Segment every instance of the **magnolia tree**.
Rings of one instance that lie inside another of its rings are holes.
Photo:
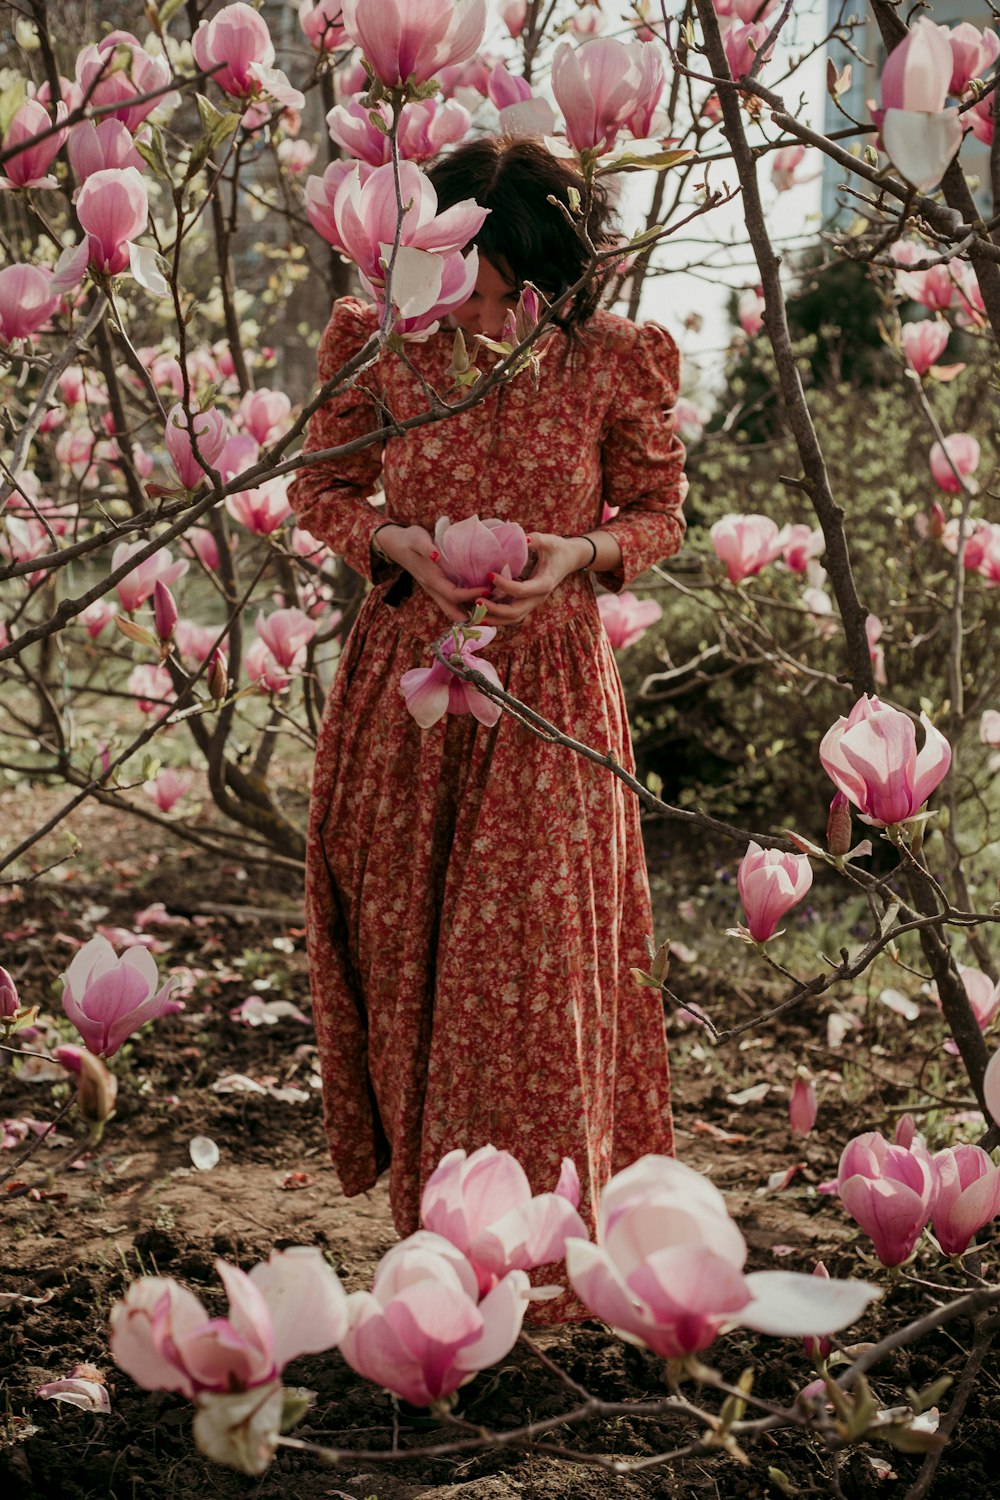
[[[679,11],[474,0],[303,0],[296,19],[279,4],[120,6],[120,29],[75,38],[42,0],[32,0],[5,47],[0,144],[0,343],[8,440],[0,480],[0,661],[5,767],[67,788],[58,809],[0,861],[8,869],[88,797],[210,849],[300,868],[304,834],[280,796],[281,749],[312,745],[332,664],[359,601],[357,579],[291,515],[287,489],[295,471],[471,408],[503,381],[531,379],[539,337],[587,279],[609,271],[607,301],[632,315],[683,231],[711,242],[713,217],[737,200],[756,268],[737,302],[744,339],[768,343],[796,473],[770,476],[793,496],[777,516],[729,509],[660,580],[664,602],[706,622],[723,660],[827,689],[835,706],[798,753],[832,782],[827,832],[747,830],[667,803],[611,760],[505,693],[481,651],[494,636],[477,607],[399,687],[424,730],[455,711],[492,725],[502,714],[621,778],[651,811],[734,843],[745,922],[733,930],[788,986],[771,1015],[855,981],[884,953],[926,967],[988,1131],[933,1153],[905,1121],[891,1142],[872,1130],[845,1144],[834,1188],[886,1267],[904,1264],[928,1227],[943,1255],[964,1256],[1000,1208],[1000,1176],[988,1152],[1000,1137],[1000,1073],[983,1035],[1000,1004],[990,931],[998,915],[967,875],[969,805],[989,821],[991,765],[975,742],[1000,743],[997,674],[978,647],[1000,579],[1000,525],[989,519],[990,460],[972,432],[942,427],[942,415],[1000,336],[1000,258],[991,206],[975,199],[962,164],[970,140],[989,147],[989,184],[997,185],[997,32],[903,17],[888,0],[872,0],[868,22],[837,22],[836,38],[860,58],[879,33],[887,60],[863,115],[848,112],[849,68],[827,72],[834,130],[806,123],[792,60],[778,63],[793,3],[696,0]],[[701,1405],[672,1393],[662,1407],[696,1415],[709,1434],[662,1461],[738,1446],[780,1425],[806,1428],[832,1452],[866,1435],[939,1449],[910,1413],[879,1413],[864,1375],[887,1348],[1000,1303],[1000,1288],[984,1272],[972,1290],[830,1374],[827,1343],[879,1293],[868,1282],[743,1272],[746,1247],[717,1190],[682,1164],[647,1157],[606,1186],[595,1243],[578,1216],[575,1166],[568,1162],[553,1193],[533,1197],[518,1163],[488,1145],[444,1159],[423,1196],[423,1230],[388,1253],[370,1290],[347,1297],[316,1251],[288,1249],[247,1274],[219,1263],[231,1310],[220,1320],[168,1277],[140,1280],[112,1313],[112,1353],[140,1385],[181,1392],[196,1404],[195,1439],[208,1456],[260,1474],[304,1406],[280,1381],[294,1356],[337,1346],[355,1370],[415,1405],[440,1404],[511,1348],[533,1296],[528,1271],[563,1260],[573,1291],[594,1315],[703,1383]],[[877,616],[859,588],[864,561],[830,469],[788,320],[767,205],[826,160],[839,175],[854,219],[828,236],[827,253],[867,264],[885,302],[884,328],[926,452],[925,503],[904,519],[911,551],[923,547],[922,631],[937,643],[935,670],[917,692],[892,701],[892,648],[903,627]],[[528,285],[498,338],[454,342],[453,386],[342,450],[300,454],[308,417],[381,358],[402,359],[472,292],[484,209],[470,200],[441,213],[425,165],[462,140],[495,130],[538,137],[579,162],[582,190],[551,207],[577,229],[590,262],[586,277],[552,303]],[[83,1116],[101,1129],[114,1108],[115,1079],[102,1060],[173,1002],[140,949],[121,957],[100,937],[82,949],[65,977],[64,1006],[85,1044],[52,1055],[77,1075]],[[301,406],[282,389],[279,320],[307,274],[312,308],[355,280],[377,311],[372,338]],[[728,1384],[698,1356],[734,1327],[809,1339],[820,1381],[781,1411]],[[802,979],[780,961],[781,923],[824,865],[867,903],[868,933]],[[451,582],[472,588],[531,569],[530,538],[486,516],[438,523],[435,556]],[[620,239],[595,245],[586,232],[595,183],[620,185],[626,176],[650,183],[645,221],[625,195]],[[658,621],[661,604],[626,593],[599,601],[611,644],[625,651]],[[35,1019],[4,972],[0,1000],[10,1050],[31,1043]],[[817,1112],[813,1081],[800,1075],[791,1086],[791,1127],[808,1132]],[[669,995],[669,945],[650,943],[650,968],[635,979]],[[674,420],[696,442],[706,414],[682,398]],[[650,699],[686,667],[673,664],[646,683]],[[719,1046],[747,1028],[721,1032],[704,1009],[698,1019]],[[956,331],[973,355],[943,364]],[[603,1409],[588,1395],[563,1423]]]

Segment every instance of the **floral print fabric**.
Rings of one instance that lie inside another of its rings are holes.
[[[536,1193],[550,1189],[564,1155],[575,1160],[582,1184],[581,1212],[592,1225],[598,1192],[607,1178],[645,1152],[672,1153],[668,1063],[660,998],[631,979],[630,967],[645,965],[644,938],[652,929],[637,802],[609,772],[532,735],[506,713],[492,729],[454,715],[423,732],[407,711],[398,682],[406,670],[425,665],[448,623],[422,591],[400,589],[399,571],[374,562],[371,535],[388,519],[432,529],[440,515],[501,517],[531,530],[575,535],[599,526],[604,501],[622,510],[606,527],[621,543],[622,567],[600,581],[615,591],[680,546],[683,530],[683,450],[668,416],[677,392],[678,354],[666,331],[598,312],[572,347],[559,332],[544,345],[538,387],[524,373],[469,412],[300,471],[291,493],[300,523],[374,582],[350,637],[326,708],[315,768],[307,865],[307,922],[315,1018],[331,1152],[346,1194],[364,1192],[388,1164],[393,1218],[401,1235],[417,1228],[421,1187],[447,1150],[493,1144],[520,1159]],[[572,736],[633,765],[621,685],[588,574],[573,574],[521,626],[501,628],[483,652],[507,689]],[[450,400],[451,335],[443,332],[406,349],[417,373],[388,353],[314,414],[305,450],[320,451],[427,408],[420,376]],[[365,344],[375,327],[373,308],[345,298],[337,303],[320,345],[319,376],[328,378]],[[567,1316],[568,1298],[540,1306],[539,1318]],[[385,487],[384,511],[369,503],[381,473]]]

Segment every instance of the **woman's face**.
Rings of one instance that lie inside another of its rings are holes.
[[[507,312],[517,307],[519,292],[515,284],[490,261],[480,255],[478,276],[475,288],[468,301],[452,311],[451,321],[469,335],[481,334],[496,339],[501,334]]]

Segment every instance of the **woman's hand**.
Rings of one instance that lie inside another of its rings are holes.
[[[520,580],[508,580],[497,576],[491,587],[497,593],[509,596],[509,602],[499,602],[490,595],[486,597],[488,613],[483,623],[494,626],[520,623],[542,604],[566,577],[585,568],[595,555],[590,541],[582,537],[565,538],[560,535],[532,533],[528,543],[539,559],[531,576]]]
[[[485,591],[477,588],[460,588],[451,583],[436,562],[438,555],[430,534],[422,527],[388,524],[378,529],[376,542],[379,549],[412,576],[417,585],[429,596],[451,622],[460,623],[467,620],[476,601]]]

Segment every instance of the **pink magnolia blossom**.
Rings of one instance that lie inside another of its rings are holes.
[[[437,75],[443,97],[457,99],[471,109],[475,109],[482,100],[488,98],[488,80],[495,58],[477,53],[463,63],[441,69]],[[356,87],[364,88],[364,79]]]
[[[756,575],[764,566],[773,561],[781,554],[786,536],[771,518],[760,515],[743,515],[729,514],[711,526],[710,537],[716,554],[726,565],[729,582],[737,583],[747,577]]]
[[[130,613],[135,611],[151,597],[158,579],[169,587],[188,571],[189,563],[185,558],[175,562],[168,548],[160,548],[142,561],[115,585],[121,607]],[[111,568],[113,573],[131,558],[146,548],[149,543],[142,541],[132,543],[122,542],[117,545],[112,554]]]
[[[488,727],[496,723],[502,711],[499,705],[457,676],[438,660],[430,668],[415,668],[403,674],[399,683],[408,709],[422,729],[429,729],[447,713],[459,714],[472,713],[478,721]],[[492,641],[496,633],[495,627],[478,626],[458,647],[452,632],[440,642],[443,654],[449,657],[457,654],[465,667],[477,670],[497,687],[503,686],[491,662],[481,660],[474,654]]]
[[[986,27],[981,31],[966,20],[951,28],[941,25],[939,29],[950,47],[952,58],[952,70],[948,92],[957,97],[961,96],[972,79],[983,77],[1000,55],[1000,38],[995,30]]]
[[[649,85],[648,68],[643,56],[648,44],[637,42],[623,43],[611,38],[598,38],[575,49],[569,42],[560,43],[554,55],[551,73],[552,89],[565,120],[567,138],[576,152],[612,150],[619,132],[644,104],[644,91]]]
[[[11,264],[0,271],[0,340],[5,344],[30,337],[46,324],[59,304],[59,295],[53,292],[51,284],[52,278],[50,269],[26,264]]]
[[[225,505],[231,516],[249,530],[258,535],[270,535],[292,514],[287,495],[287,481],[279,477],[267,481],[259,487],[233,493],[226,497]]]
[[[217,571],[220,565],[218,546],[212,532],[204,527],[196,526],[189,529],[180,540],[180,545],[190,556],[195,557],[207,571]]]
[[[720,18],[734,17],[744,23],[755,21],[763,21],[774,10],[777,0],[713,0],[713,7]]]
[[[977,101],[968,112],[967,119],[971,125],[972,133],[976,139],[986,146],[992,146],[995,132],[994,104],[995,96],[992,92],[983,98]]]
[[[764,315],[767,307],[760,287],[745,289],[740,295],[737,302],[737,318],[744,333],[749,338],[754,337],[764,325]]]
[[[443,1399],[508,1353],[519,1333],[528,1302],[529,1280],[523,1269],[510,1270],[480,1299],[476,1273],[466,1257],[447,1239],[427,1231],[420,1231],[394,1246],[378,1264],[371,1292],[357,1291],[347,1298],[348,1328],[340,1343],[340,1352],[351,1368],[414,1405],[423,1406]]]
[[[601,1193],[597,1245],[580,1238],[567,1240],[566,1257],[570,1283],[591,1312],[631,1342],[641,1343],[663,1358],[681,1358],[707,1348],[722,1330],[741,1326],[777,1336],[829,1335],[857,1319],[869,1302],[880,1295],[878,1289],[861,1281],[818,1281],[811,1276],[779,1271],[743,1273],[747,1250],[742,1234],[729,1216],[723,1196],[705,1177],[674,1158],[648,1155],[613,1177]]]
[[[337,229],[347,254],[356,262],[367,281],[380,284],[384,281],[383,257],[387,259],[396,234],[398,216],[394,170],[391,164],[374,169],[367,177],[355,170],[337,188],[334,210]],[[412,162],[399,162],[400,194],[406,209],[400,230],[400,245],[443,256],[460,251],[480,231],[488,212],[470,199],[461,201],[439,215],[437,211],[437,195],[428,177]]]
[[[112,118],[123,123],[133,134],[151,112],[168,96],[164,95],[132,104],[138,96],[164,89],[171,77],[170,64],[166,56],[154,56],[147,52],[132,33],[117,30],[109,33],[97,43],[83,48],[76,58],[76,80],[78,88],[92,106],[118,105],[113,113],[102,118]],[[109,52],[113,60],[109,63]]]
[[[48,174],[48,170],[66,139],[67,130],[62,128],[32,144],[34,138],[51,129],[53,121],[47,109],[36,99],[27,99],[14,113],[3,139],[3,147],[6,152],[20,147],[16,154],[7,158],[0,170],[4,174],[0,179],[0,188],[17,188],[56,187],[57,179]],[[65,103],[59,103],[56,113],[56,124],[60,123],[69,115]]]
[[[159,719],[165,717],[171,711],[173,696],[173,686],[169,671],[164,667],[141,663],[133,668],[127,681],[127,691],[136,698],[139,710],[144,714],[150,714]]]
[[[114,1055],[126,1040],[149,1021],[164,1013],[174,982],[172,978],[159,988],[155,961],[144,947],[132,947],[119,959],[107,939],[97,935],[79,949],[63,976],[62,1004],[68,1018],[80,1033],[88,1051],[105,1058]]]
[[[974,1016],[981,1031],[985,1031],[1000,1012],[1000,982],[995,983],[986,973],[976,967],[958,964],[957,970]],[[935,985],[934,993],[937,998]]]
[[[486,24],[486,0],[343,0],[343,24],[348,37],[361,48],[375,76],[390,89],[411,81],[418,85],[435,77],[442,68],[459,64],[472,57],[482,42]]]
[[[333,51],[348,43],[342,20],[342,0],[301,0],[298,13],[300,26],[309,43],[318,51]]]
[[[259,612],[255,625],[256,632],[280,666],[290,670],[299,670],[303,662],[306,645],[315,636],[317,629],[316,622],[310,619],[298,608],[276,609],[268,618]]]
[[[9,971],[0,965],[0,1021],[9,1021],[17,1014],[20,1008],[20,1001],[16,985]]]
[[[881,619],[873,614],[869,613],[866,618],[865,625],[866,636],[869,648],[869,653],[873,668],[873,678],[876,686],[885,686],[888,682],[885,664],[885,651],[880,642],[883,631],[883,625]]]
[[[335,208],[338,191],[345,179],[356,171],[363,183],[373,168],[366,162],[339,159],[330,163],[321,177],[312,175],[306,181],[305,194],[307,215],[312,226],[332,247],[342,253],[347,253],[336,222]]]
[[[281,667],[264,640],[258,638],[250,644],[244,655],[244,667],[248,677],[262,692],[275,693],[283,692],[292,681],[292,674]]]
[[[192,39],[192,49],[198,68],[208,71],[222,64],[213,74],[213,80],[224,92],[240,100],[246,100],[259,95],[287,107],[298,109],[304,105],[304,96],[290,86],[284,74],[273,67],[275,52],[266,21],[255,9],[240,1],[225,6],[210,19],[200,23]],[[248,123],[252,126],[262,122],[253,117]]]
[[[840,717],[822,739],[818,757],[828,775],[860,812],[862,820],[878,826],[892,825],[914,816],[945,777],[951,764],[951,745],[922,712],[920,716],[926,739],[918,755],[913,720],[898,710],[865,695],[858,700],[847,718]]]
[[[636,109],[630,113],[624,125],[637,140],[647,139],[657,133],[657,111],[666,81],[664,54],[657,42],[641,42],[640,67],[642,78],[640,89],[640,101]],[[661,127],[659,134],[664,133]]]
[[[769,27],[762,21],[753,21],[747,24],[734,25],[727,29],[723,38],[724,47],[732,78],[737,81],[742,77],[749,74],[769,34]],[[765,62],[770,58],[773,48],[773,43],[764,58]]]
[[[434,534],[435,545],[439,552],[438,565],[450,581],[459,587],[488,589],[492,581],[491,574],[499,578],[519,579],[528,561],[528,546],[525,532],[519,524],[495,519],[480,520],[477,514],[454,523],[444,516],[437,521]]]
[[[950,493],[961,493],[963,488],[960,477],[965,479],[976,472],[980,459],[980,446],[977,439],[970,434],[961,432],[947,435],[943,442],[935,442],[930,451],[930,466],[934,480],[941,489]]]
[[[160,768],[155,779],[143,783],[143,791],[161,812],[169,813],[177,802],[187,793],[192,784],[192,776],[168,767]]]
[[[241,401],[237,414],[239,423],[255,440],[262,447],[277,440],[287,429],[290,424],[291,408],[290,398],[283,392],[262,387],[246,394]]]
[[[662,608],[657,601],[651,599],[639,600],[631,591],[625,590],[618,594],[604,594],[597,599],[598,608],[604,628],[613,649],[620,650],[634,644],[644,635],[647,628],[662,618]]]
[[[802,900],[812,885],[813,876],[808,856],[786,853],[776,849],[765,850],[752,840],[738,870],[738,891],[747,917],[750,934],[758,942],[766,942],[774,933],[779,921],[790,908]]]
[[[937,1191],[932,1218],[933,1231],[945,1255],[961,1255],[966,1251],[974,1235],[1000,1213],[1000,1172],[984,1149],[970,1144],[961,1144],[955,1147],[939,1151],[932,1157],[937,1179]]]
[[[790,1092],[788,1112],[790,1129],[793,1134],[806,1135],[810,1133],[815,1123],[818,1110],[816,1090],[813,1079],[797,1076],[794,1081]]]
[[[983,1084],[984,1101],[989,1115],[995,1124],[1000,1125],[1000,1049],[996,1049],[991,1056],[984,1075]]]
[[[522,76],[512,74],[504,62],[500,61],[495,64],[489,78],[488,91],[490,100],[498,111],[531,98],[533,91],[531,83]]]
[[[901,174],[918,189],[925,192],[937,184],[960,146],[963,131],[956,107],[945,108],[953,67],[952,50],[941,28],[924,16],[914,22],[903,41],[890,52],[881,77],[881,109],[871,111],[881,133],[883,147]]]
[[[456,143],[465,137],[471,125],[471,115],[463,106],[452,100],[440,102],[429,99],[408,102],[402,109],[397,136],[400,157],[419,162],[433,158],[447,145]],[[352,155],[374,167],[383,165],[391,160],[391,142],[386,132],[378,129],[371,122],[372,112],[378,114],[388,126],[391,122],[391,108],[382,102],[373,110],[356,99],[334,108],[327,115],[327,125],[332,139]]]
[[[984,744],[1000,748],[1000,711],[991,709],[983,711],[980,721],[979,735],[980,741]]]
[[[249,432],[238,432],[227,439],[216,465],[224,481],[244,472],[256,462],[259,456],[259,445]]]
[[[910,270],[905,268],[927,252],[908,240],[894,247],[894,259],[903,268],[895,273],[895,286],[900,295],[921,304],[932,312],[945,311],[950,307],[962,281],[963,265],[957,258],[921,271]]]
[[[887,1142],[879,1132],[870,1132],[854,1138],[844,1148],[839,1165],[837,1190],[847,1212],[872,1240],[879,1258],[886,1267],[899,1265],[908,1258],[933,1212],[937,1188],[937,1179],[932,1161],[921,1148],[909,1149]]]
[[[168,415],[165,436],[166,445],[174,470],[181,485],[190,490],[196,489],[204,480],[206,471],[194,454],[192,447],[192,430],[204,465],[214,466],[226,443],[226,423],[224,415],[214,407],[192,414],[185,411],[183,404],[179,403],[172,407]]]
[[[587,4],[573,12],[570,17],[570,29],[577,35],[586,37],[595,35],[601,30],[603,18],[597,6]]]
[[[294,1247],[275,1253],[247,1274],[219,1259],[215,1265],[230,1301],[227,1317],[210,1317],[201,1301],[171,1278],[144,1277],[133,1283],[111,1312],[110,1346],[114,1361],[144,1389],[178,1391],[198,1404],[193,1433],[199,1449],[209,1457],[255,1476],[263,1474],[277,1447],[284,1397],[279,1378],[285,1365],[301,1355],[329,1350],[342,1339],[346,1325],[346,1298],[338,1280],[316,1247]]]
[[[132,243],[146,227],[148,219],[148,202],[145,184],[138,171],[133,167],[102,169],[91,174],[80,189],[76,205],[78,218],[88,237],[91,264],[99,271],[116,275],[129,267]]]
[[[812,180],[812,177],[798,177],[797,172],[799,167],[805,159],[808,149],[803,143],[781,148],[774,153],[771,159],[771,181],[777,192],[785,192],[805,182]]]
[[[977,572],[986,582],[987,586],[994,587],[1000,585],[1000,523],[982,523],[966,543],[963,558],[966,569]]]
[[[141,172],[146,164],[135,146],[133,137],[123,121],[110,117],[94,121],[80,121],[69,130],[68,153],[75,175],[82,182],[99,170],[133,167]]]
[[[481,1296],[512,1270],[527,1270],[564,1259],[565,1240],[570,1236],[586,1238],[586,1229],[576,1210],[581,1192],[574,1163],[564,1158],[555,1191],[533,1196],[526,1173],[513,1156],[488,1144],[469,1155],[463,1150],[450,1151],[427,1180],[421,1200],[421,1221],[425,1229],[443,1237],[461,1251],[475,1271]]]
[[[317,146],[303,139],[292,140],[287,138],[279,142],[277,149],[277,156],[282,166],[296,177],[308,171],[315,161],[317,154]]]
[[[800,574],[805,574],[812,559],[821,555],[825,549],[825,538],[821,528],[813,529],[803,523],[795,523],[785,528],[783,534],[782,561],[790,570]]]
[[[902,328],[902,344],[907,363],[919,375],[923,375],[935,365],[947,346],[951,331],[947,323],[926,319],[906,324]]]
[[[527,0],[500,0],[499,11],[502,20],[511,38],[516,39],[520,36],[527,18]]]
[[[176,626],[174,639],[176,648],[185,664],[199,666],[208,659],[216,648],[219,632],[216,626],[200,626],[191,620],[179,619]],[[226,642],[222,641],[222,649],[226,649]]]

